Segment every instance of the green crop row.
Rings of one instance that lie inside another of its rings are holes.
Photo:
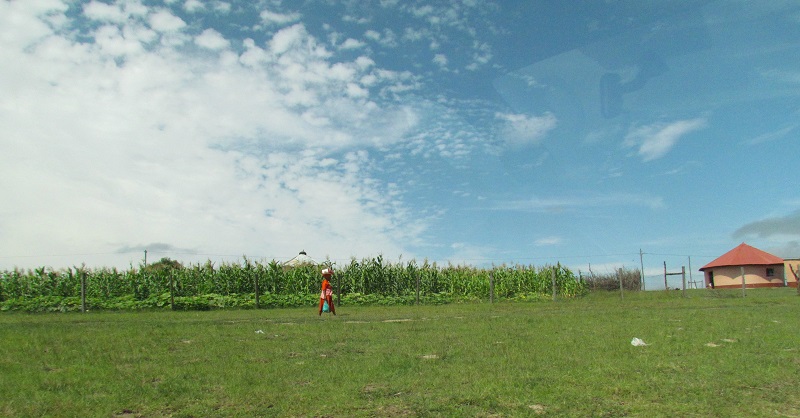
[[[122,270],[111,268],[92,269],[79,267],[56,270],[48,268],[0,271],[0,301],[10,305],[36,304],[40,301],[64,300],[68,307],[81,295],[81,282],[85,283],[86,299],[94,301],[122,300],[124,304],[147,307],[158,306],[170,294],[178,303],[191,304],[186,298],[201,298],[197,305],[215,307],[245,307],[253,302],[256,291],[262,300],[260,306],[292,306],[314,302],[320,288],[320,266],[310,265],[288,268],[275,261],[265,263],[253,262],[245,258],[242,263],[224,263],[216,266],[211,262],[186,266],[165,258],[155,264]],[[440,266],[427,260],[420,264],[415,261],[391,263],[380,257],[360,260],[353,259],[346,265],[334,266],[336,273],[332,281],[338,297],[350,303],[385,303],[400,304],[422,302],[435,303],[439,300],[472,300],[489,299],[492,285],[494,297],[504,299],[524,298],[534,294],[551,296],[555,280],[555,291],[559,297],[576,297],[586,293],[587,285],[578,280],[570,270],[562,266],[495,266],[488,268],[454,265]],[[241,303],[242,295],[251,295]],[[92,302],[102,308],[104,303]]]

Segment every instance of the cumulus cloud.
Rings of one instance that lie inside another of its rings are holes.
[[[213,50],[220,50],[228,47],[230,43],[220,33],[213,29],[206,29],[199,35],[195,39],[196,44],[205,48]]]
[[[637,153],[645,162],[654,160],[665,156],[678,142],[684,136],[694,131],[704,128],[707,123],[706,118],[695,118],[697,119],[681,120],[670,123],[658,123],[650,125],[640,126],[636,126],[630,129],[624,140],[623,145],[630,148],[637,148]]]
[[[363,48],[365,45],[363,42],[356,40],[352,38],[347,38],[339,47],[339,49],[346,50],[350,50]]]
[[[161,32],[172,32],[177,31],[185,27],[186,25],[185,21],[166,10],[160,10],[150,15],[149,24],[155,30]]]
[[[166,9],[149,9],[145,14],[119,5],[132,3],[88,4],[84,12],[94,20],[110,23],[78,36],[62,2],[0,2],[0,90],[0,123],[4,128],[0,166],[4,197],[0,229],[4,237],[0,253],[25,256],[72,253],[116,255],[101,260],[125,267],[131,258],[122,253],[141,250],[142,243],[169,243],[161,249],[193,251],[200,258],[211,255],[290,255],[303,248],[319,257],[407,253],[404,248],[426,228],[407,211],[400,190],[375,178],[371,155],[361,148],[397,141],[416,124],[415,109],[379,101],[374,93],[403,84],[401,74],[376,68],[374,61],[362,56],[353,61],[331,61],[331,54],[299,25],[279,31],[261,47],[250,41],[238,55],[228,49],[229,43],[220,33],[208,28],[200,32]],[[187,37],[203,47],[225,52],[212,57],[163,40]],[[51,27],[38,16],[64,15],[65,28]],[[60,263],[60,259],[39,258],[34,263]]]

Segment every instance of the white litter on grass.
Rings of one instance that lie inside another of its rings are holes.
[[[264,331],[259,329],[260,330],[256,330],[255,333],[258,334],[264,334]]]
[[[649,345],[639,338],[634,337],[631,341],[631,344],[634,346],[645,346]]]
[[[712,342],[708,342],[710,343],[704,344],[708,347],[719,347],[719,345]]]

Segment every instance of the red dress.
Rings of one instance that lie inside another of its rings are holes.
[[[319,315],[321,315],[323,308],[324,302],[327,301],[329,306],[330,312],[335,315],[336,315],[332,297],[333,291],[329,281],[326,277],[323,277],[322,286],[322,290],[320,295],[319,310]]]

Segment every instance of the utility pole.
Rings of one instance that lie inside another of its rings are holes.
[[[147,249],[145,249],[144,252],[144,265],[146,268],[147,264]]]
[[[643,253],[640,247],[640,265],[641,267],[640,272],[641,290],[646,290],[644,275],[643,260]]]

